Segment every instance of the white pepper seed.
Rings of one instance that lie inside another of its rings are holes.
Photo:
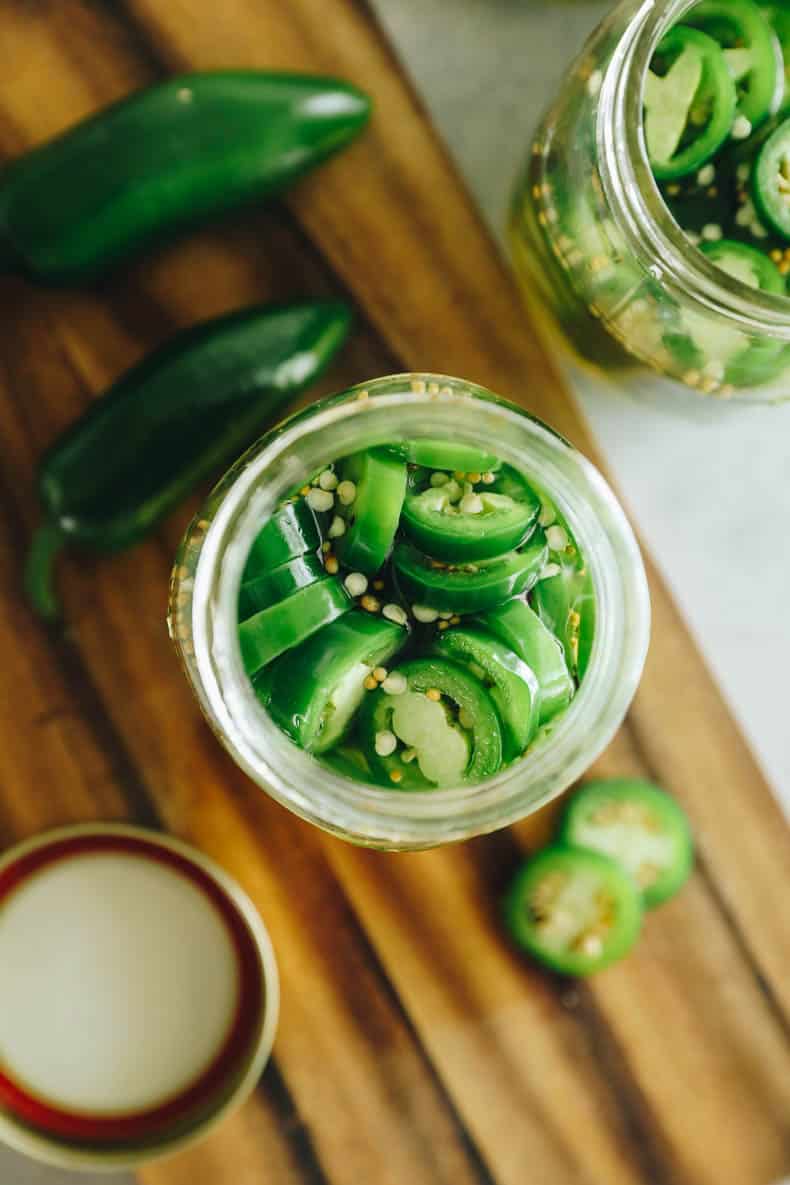
[[[489,471],[485,471],[482,475],[481,479],[483,483],[489,485],[494,483],[496,479],[494,473]]]
[[[438,616],[443,620],[449,620],[453,615],[452,611],[439,611]]]
[[[394,752],[397,747],[397,739],[394,733],[388,730],[383,730],[375,734],[375,750],[378,755],[382,757],[390,756]]]
[[[714,166],[709,163],[704,166],[698,171],[696,179],[699,186],[705,187],[711,185],[715,179],[716,171]]]
[[[354,482],[347,479],[337,485],[336,493],[341,504],[348,506],[354,502],[357,493],[356,486]]]
[[[409,748],[402,751],[401,758],[402,762],[408,764],[415,760],[418,754],[417,748]]]
[[[347,590],[352,597],[359,597],[366,593],[368,586],[368,581],[366,576],[360,572],[351,572],[345,579],[344,583]]]
[[[332,470],[326,469],[319,475],[318,483],[323,490],[332,491],[337,488],[339,481],[338,477]]]
[[[423,623],[432,623],[438,618],[439,614],[434,608],[419,604],[414,604],[412,607],[412,613],[417,621]]]
[[[345,534],[346,528],[346,523],[339,515],[335,515],[333,518],[328,531],[329,538],[338,538]]]
[[[401,673],[396,671],[390,673],[384,681],[380,684],[382,691],[389,695],[399,695],[404,693],[407,688],[407,678]]]
[[[430,479],[430,485],[435,488],[442,486],[449,482],[450,479],[447,473],[440,471],[432,472]]]
[[[717,224],[712,223],[704,225],[701,232],[703,240],[710,241],[720,241],[723,237],[723,232],[721,226]]]
[[[317,487],[310,490],[306,497],[307,504],[316,512],[325,512],[333,508],[334,502],[334,493]]]
[[[556,512],[553,507],[548,504],[542,504],[540,513],[538,517],[538,524],[542,527],[547,527],[556,521]]]
[[[464,495],[459,504],[460,509],[462,513],[473,515],[481,514],[485,508],[482,500],[479,495],[472,493]]]
[[[408,621],[408,616],[402,607],[393,603],[387,603],[382,610],[382,614],[384,617],[398,625],[405,626]]]
[[[466,729],[472,729],[474,726],[474,719],[466,708],[461,708],[458,717],[459,724]]]
[[[748,138],[752,130],[752,125],[748,118],[743,115],[739,115],[735,120],[731,129],[731,137],[736,140],[742,140]]]
[[[560,574],[561,569],[559,564],[551,562],[544,565],[543,569],[541,571],[539,579],[542,580],[550,578]]]
[[[554,525],[547,528],[546,533],[546,539],[550,549],[554,551],[562,551],[568,546],[569,540],[568,534],[562,526]]]

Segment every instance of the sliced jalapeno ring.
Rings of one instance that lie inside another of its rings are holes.
[[[501,461],[493,455],[482,451],[472,446],[447,440],[422,438],[388,446],[389,450],[411,464],[434,470],[453,472],[490,472],[499,469]]]
[[[397,531],[407,483],[407,471],[405,463],[381,449],[373,449],[354,455],[343,462],[340,471],[341,480],[335,492],[335,507],[347,520],[346,532],[337,540],[336,550],[339,558],[344,565],[368,574],[376,573],[388,558]]]
[[[350,727],[354,716],[366,695],[365,681],[374,669],[384,666],[404,645],[409,638],[406,629],[385,619],[355,609],[324,627],[272,665],[272,673],[269,711],[276,722],[301,748],[319,755],[341,741]]]
[[[449,658],[465,666],[486,688],[498,712],[502,728],[505,760],[509,761],[523,753],[538,729],[540,694],[537,678],[528,665],[494,635],[478,629],[458,628],[448,631],[437,638],[433,647],[434,652],[441,657]]]
[[[401,790],[426,789],[478,781],[495,773],[502,763],[502,733],[496,709],[487,691],[463,666],[443,658],[420,658],[405,663],[392,672],[389,679],[363,703],[360,728],[365,754],[372,767],[387,784]]]
[[[574,695],[575,687],[567,666],[563,645],[524,600],[515,598],[481,616],[480,621],[483,626],[502,641],[535,673],[540,691],[539,723],[544,724],[565,708]]]
[[[455,563],[494,558],[518,547],[528,538],[540,512],[540,501],[520,475],[504,467],[492,484],[477,485],[452,479],[440,485],[431,485],[417,493],[408,493],[404,502],[401,524],[403,530],[422,551],[433,557]],[[473,471],[472,476],[479,479],[480,473]]]
[[[287,503],[275,512],[253,541],[246,563],[242,579],[244,583],[307,553],[316,551],[320,543],[320,534],[314,513],[305,500],[301,499],[295,502]]]
[[[619,960],[634,946],[639,934],[642,918],[641,895],[632,877],[619,864],[597,851],[554,845],[540,851],[525,863],[515,877],[505,900],[505,921],[514,943],[550,969],[567,975],[582,976],[597,972]]]
[[[683,24],[699,30],[713,38],[722,48],[727,67],[736,85],[737,110],[753,127],[778,110],[784,91],[784,63],[778,37],[764,13],[753,0],[703,0],[683,16]]]
[[[753,247],[735,240],[722,239],[718,241],[701,243],[700,249],[707,257],[730,276],[748,285],[767,292],[782,294],[786,292],[786,281],[773,261],[763,252]],[[788,189],[790,192],[790,180],[788,180]]]
[[[790,240],[790,117],[780,123],[763,145],[755,160],[751,177],[752,195],[759,214],[770,227],[785,240]]]
[[[735,85],[720,46],[703,32],[678,25],[669,31],[659,45],[646,77],[643,99],[645,141],[653,173],[658,180],[669,180],[682,177],[699,169],[717,150],[729,135],[735,114],[736,102]]]
[[[258,612],[239,625],[238,635],[244,667],[248,674],[253,675],[274,658],[302,642],[317,630],[328,624],[351,608],[352,602],[339,580],[331,577],[326,577],[292,594],[284,600]]]
[[[255,613],[289,596],[300,589],[314,583],[326,574],[323,566],[315,555],[309,553],[298,557],[242,584],[239,593],[239,606],[238,611],[239,621],[244,621]]]
[[[548,554],[545,538],[541,530],[537,530],[521,551],[513,551],[495,559],[451,567],[426,557],[406,541],[397,542],[393,555],[393,563],[400,590],[409,602],[428,606],[438,610],[471,613],[487,610],[532,587],[541,572]]]
[[[561,819],[558,838],[566,844],[595,850],[619,862],[632,876],[642,893],[644,905],[649,908],[659,905],[674,895],[687,880],[693,866],[693,843],[687,818],[675,800],[657,787],[645,781],[628,779],[613,779],[587,783],[572,797]]]
[[[558,515],[556,523],[547,528],[550,564],[559,569],[549,576],[539,579],[531,593],[532,605],[545,625],[562,644],[569,670],[581,681],[587,668],[594,641],[596,609],[592,581],[568,527]]]

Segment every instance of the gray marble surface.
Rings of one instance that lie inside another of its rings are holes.
[[[736,715],[784,803],[790,812],[790,746],[787,739],[786,672],[790,667],[790,630],[787,623],[787,592],[790,587],[790,408],[737,408],[680,400],[669,403],[646,400],[642,392],[618,390],[575,376],[575,389],[621,490]],[[588,33],[609,5],[583,0],[371,0],[448,143],[491,226],[500,239],[510,190],[534,122]],[[40,1167],[0,1147],[1,1185],[87,1185],[97,1178]],[[131,1178],[119,1174],[112,1180],[131,1185]]]

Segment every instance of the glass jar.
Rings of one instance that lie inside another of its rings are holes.
[[[169,625],[187,674],[210,725],[241,768],[272,797],[302,817],[339,836],[366,846],[395,850],[424,848],[503,827],[544,805],[577,778],[609,742],[627,710],[642,671],[649,635],[649,601],[644,569],[636,541],[619,504],[601,475],[584,457],[544,424],[478,386],[445,376],[409,374],[378,379],[299,412],[253,446],[225,475],[185,534],[172,575]],[[587,561],[597,601],[597,625],[589,664],[578,692],[545,739],[532,745],[525,756],[480,784],[416,794],[374,786],[333,773],[291,742],[261,706],[243,669],[237,635],[237,602],[241,575],[252,540],[283,496],[331,460],[378,444],[447,435],[497,455],[535,481],[565,517]]]
[[[671,215],[654,180],[645,149],[642,127],[642,96],[645,77],[657,43],[691,6],[695,0],[624,0],[593,33],[534,137],[530,156],[514,196],[509,231],[517,272],[529,302],[539,295],[551,321],[579,357],[611,375],[647,365],[654,373],[659,391],[669,383],[709,395],[773,402],[790,396],[790,299],[753,288],[719,270],[692,244]]]

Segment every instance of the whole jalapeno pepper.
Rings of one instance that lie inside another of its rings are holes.
[[[281,190],[353,139],[369,118],[370,101],[359,89],[335,79],[248,70],[186,74],[130,96],[10,163],[0,177],[0,266],[46,284],[84,281],[175,231],[249,201]]]
[[[38,490],[46,521],[33,536],[26,572],[27,593],[36,611],[52,621],[60,610],[51,580],[54,555],[68,542],[106,553],[123,549],[146,535],[197,483],[239,453],[258,433],[274,422],[284,406],[316,379],[347,337],[351,316],[345,305],[332,302],[307,302],[284,306],[264,306],[233,313],[184,330],[120,378],[45,454],[38,473]]]

